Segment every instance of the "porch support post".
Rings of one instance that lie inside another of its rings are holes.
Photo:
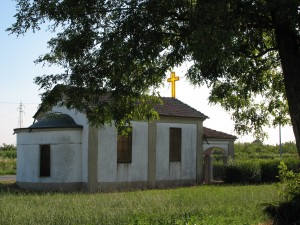
[[[155,121],[153,121],[148,124],[148,183],[149,187],[155,187],[156,183],[156,150],[157,132],[157,122]]]
[[[203,121],[199,121],[198,123],[197,121],[197,135],[196,152],[196,183],[198,184],[202,184],[203,180]]]
[[[88,178],[87,191],[91,192],[95,192],[97,190],[98,178],[98,129],[95,127],[93,127],[89,126],[88,145]]]

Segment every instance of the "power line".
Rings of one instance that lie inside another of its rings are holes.
[[[15,102],[3,101],[5,102],[0,102],[0,104],[21,104],[16,102]],[[41,104],[39,103],[25,103],[27,102],[23,103],[24,104]]]
[[[8,112],[10,113],[1,114],[0,117],[4,117],[10,115],[11,115],[15,112]]]

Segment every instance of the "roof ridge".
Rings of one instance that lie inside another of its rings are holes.
[[[208,138],[218,138],[237,139],[237,137],[233,135],[220,131],[205,127],[204,125],[203,127],[203,134]],[[206,129],[206,133],[205,131]]]
[[[171,116],[184,117],[201,118],[206,119],[209,117],[207,116],[196,109],[176,98],[166,97],[160,97],[160,100],[161,98],[163,104],[154,106],[154,109],[162,116]]]

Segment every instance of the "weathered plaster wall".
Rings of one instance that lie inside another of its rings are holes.
[[[157,123],[157,132],[156,155],[156,181],[163,180],[167,181],[170,180],[178,180],[196,179],[196,152],[197,130],[197,124],[168,123]],[[169,127],[181,128],[182,130],[181,162],[169,162]]]
[[[26,182],[49,183],[72,182],[81,182],[82,175],[81,172],[81,130],[67,130],[67,132],[62,130],[43,130],[43,132],[36,131],[28,132],[22,132],[18,133],[17,144],[17,182]],[[51,177],[40,177],[39,171],[40,171],[40,144],[50,144],[51,170]]]
[[[105,128],[99,130],[98,147],[98,182],[120,182],[143,181],[147,181],[148,177],[148,122],[133,122],[132,125],[133,129],[132,138],[132,163],[117,163],[117,132],[115,128],[106,126]]]
[[[204,140],[203,146],[204,154],[206,150],[212,148],[222,148],[220,149],[224,150],[225,156],[228,156],[229,154],[234,152],[229,150],[231,149],[229,148],[233,142],[231,139],[225,140],[227,139],[207,139],[207,140],[209,144],[207,144]]]
[[[66,107],[56,106],[52,108],[53,113],[54,112],[58,112],[66,114],[71,116],[78,125],[82,125],[83,126],[81,140],[80,138],[82,145],[82,171],[81,170],[82,177],[82,182],[88,182],[88,141],[89,129],[88,122],[87,118],[85,114],[77,111],[78,110],[72,109],[67,109]]]

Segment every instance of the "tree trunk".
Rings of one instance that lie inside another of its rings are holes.
[[[297,146],[298,152],[299,157],[300,155],[300,91],[300,54],[297,34],[295,29],[295,25],[293,25],[289,16],[290,10],[286,4],[284,8],[282,5],[277,5],[276,9],[273,7],[272,14],[272,18],[275,31],[276,39],[279,51],[282,67],[284,78],[284,82],[290,115]]]

